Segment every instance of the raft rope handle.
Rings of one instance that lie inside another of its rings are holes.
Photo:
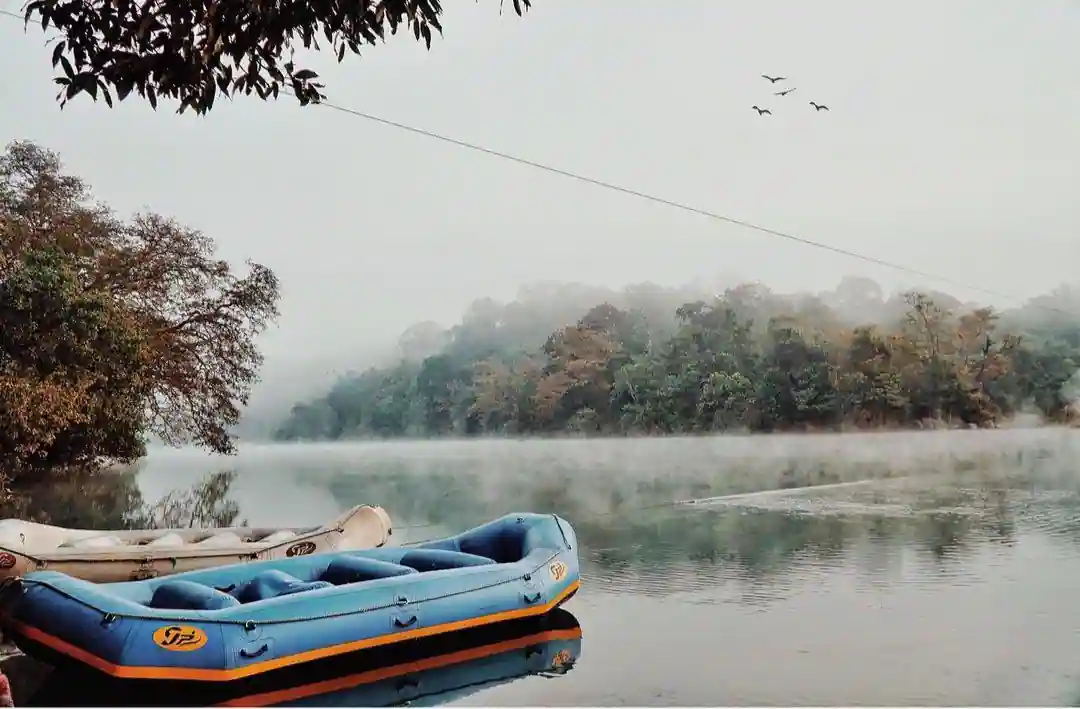
[[[106,612],[86,600],[79,598],[47,581],[22,578],[23,584],[43,586],[85,607],[116,619],[146,620],[160,622],[171,622],[208,623],[220,625],[239,625],[246,628],[248,624],[256,621],[246,620],[197,617],[165,617],[121,612],[117,613]],[[530,571],[481,586],[442,594],[412,601],[416,604],[426,603],[497,587],[524,580],[558,558],[560,552],[554,552]],[[263,625],[272,625],[305,622],[351,616],[399,607],[395,601],[385,604],[322,615],[283,619],[275,619],[258,621]]]
[[[572,548],[561,525],[559,518],[556,514],[552,513],[552,517],[556,525],[560,532],[560,534],[565,545],[568,550]]]

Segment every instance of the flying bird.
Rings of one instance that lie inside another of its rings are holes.
[[[775,92],[774,95],[779,96],[785,96],[789,93],[790,93],[797,89],[794,87],[779,92]]]
[[[779,81],[785,80],[785,77],[771,77],[767,75],[763,74],[761,76],[772,83],[775,83]]]
[[[766,109],[761,109],[755,105],[751,107],[757,111],[759,115],[767,114],[772,115],[770,110]]]
[[[812,101],[808,102],[818,111],[824,110],[828,111],[830,109],[825,105],[819,105]]]

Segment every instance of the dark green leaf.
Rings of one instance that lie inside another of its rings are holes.
[[[130,78],[125,77],[118,80],[115,84],[117,95],[117,101],[123,101],[130,93],[135,85]]]
[[[81,88],[89,93],[94,100],[97,101],[98,85],[96,78],[91,74],[84,73],[80,77]]]
[[[66,45],[65,41],[61,40],[55,45],[52,55],[52,66],[55,68],[59,61],[61,56],[64,51]]]

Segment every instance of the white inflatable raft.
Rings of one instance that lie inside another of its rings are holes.
[[[147,579],[186,571],[258,560],[266,560],[328,552],[381,547],[393,532],[390,517],[380,506],[361,505],[353,508],[326,525],[306,528],[221,528],[106,531],[71,529],[11,519],[0,520],[0,580],[38,570],[56,570],[84,580],[100,583]]]

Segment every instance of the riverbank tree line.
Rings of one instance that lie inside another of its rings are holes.
[[[1047,422],[1076,423],[1080,341],[1080,289],[1063,287],[1006,312],[963,302],[943,292],[909,290],[886,297],[877,282],[847,276],[833,292],[783,295],[756,283],[724,287],[718,296],[681,301],[687,290],[638,285],[619,292],[568,285],[537,286],[507,305],[484,299],[473,304],[459,324],[444,330],[430,322],[415,326],[402,335],[400,362],[344,376],[327,394],[296,405],[273,436],[282,441],[442,436],[595,434],[606,435],[958,426],[993,427],[1021,413],[1035,413]],[[582,305],[583,294],[599,295],[590,307]]]
[[[94,199],[86,182],[66,172],[57,154],[30,142],[13,142],[0,157],[0,466],[1,502],[17,505],[17,499],[56,480],[85,480],[84,475],[111,464],[132,462],[143,456],[149,435],[171,443],[192,443],[221,454],[234,452],[231,429],[236,425],[262,360],[254,339],[277,316],[278,281],[270,269],[251,262],[243,274],[214,255],[214,242],[202,233],[159,214],[148,212],[124,218]]]

